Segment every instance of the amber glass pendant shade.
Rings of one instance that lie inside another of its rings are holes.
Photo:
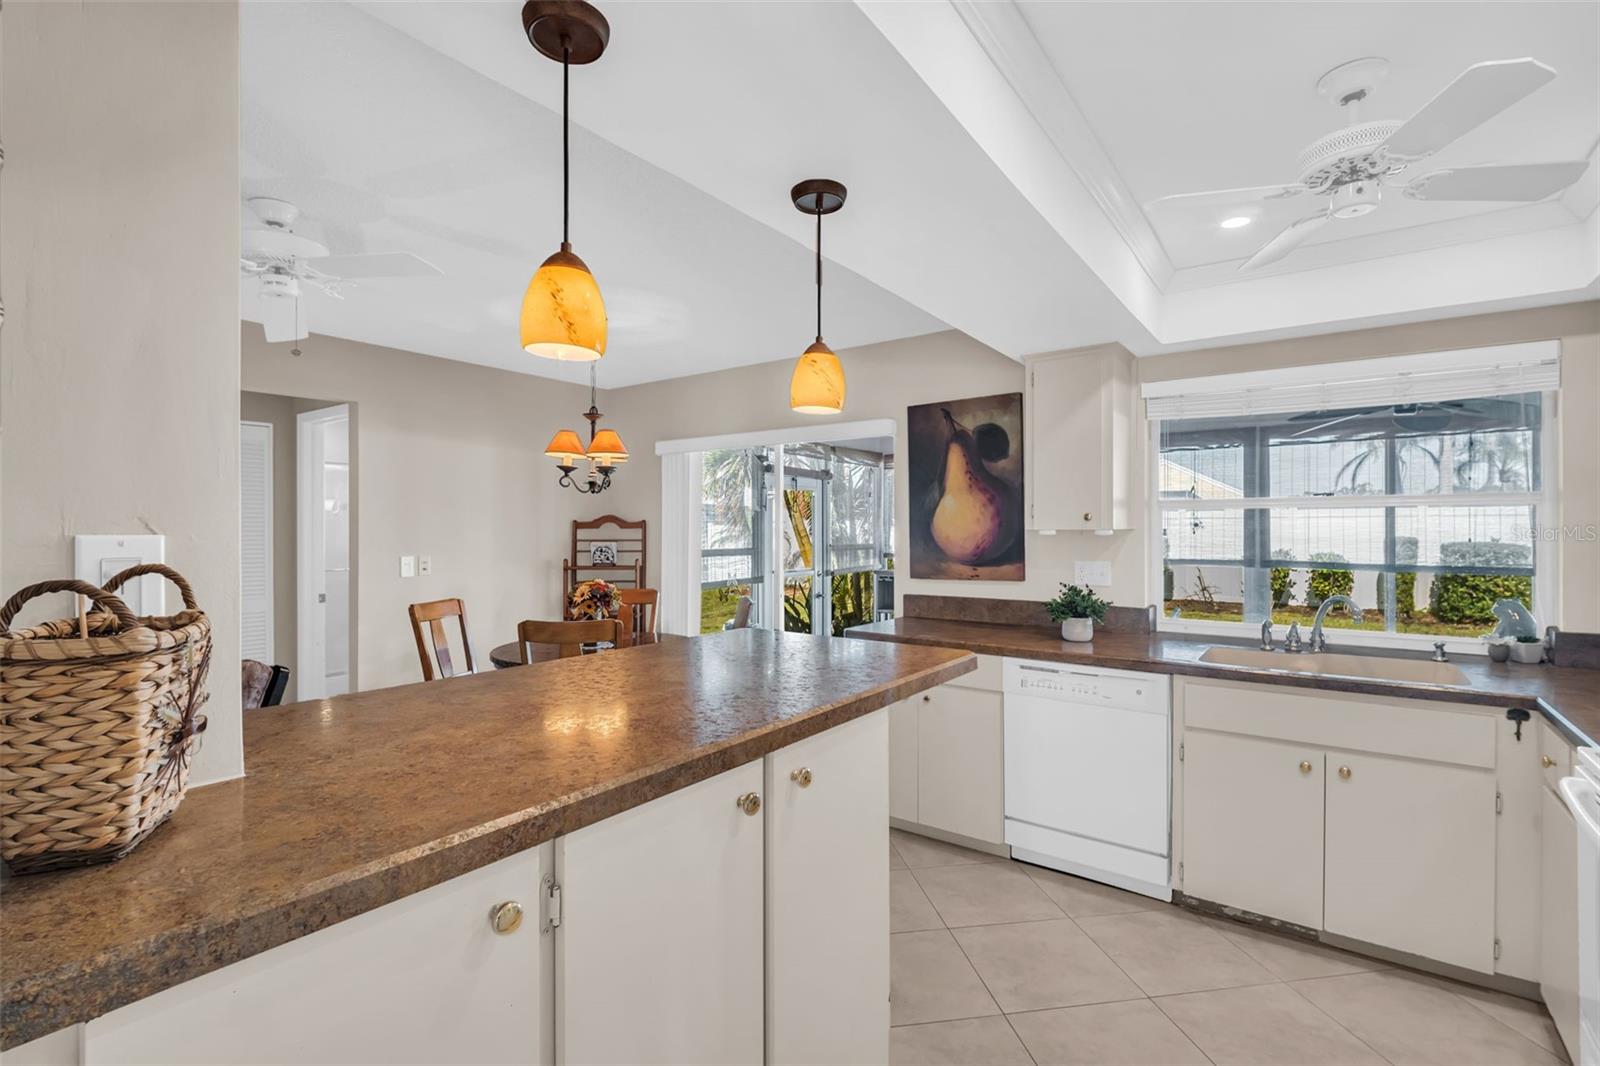
[[[533,355],[564,361],[591,361],[603,357],[607,338],[607,320],[604,302],[596,281],[581,258],[571,252],[570,245],[564,243],[561,250],[545,260],[528,285],[521,308],[520,336],[523,349]]]
[[[586,451],[576,432],[569,429],[562,429],[555,434],[545,452],[546,456],[570,463],[586,457]]]
[[[611,465],[620,465],[628,460],[628,452],[616,431],[611,429],[598,430],[587,450],[588,457],[597,461]]]
[[[792,375],[790,395],[792,411],[809,414],[838,414],[842,409],[845,401],[846,385],[842,364],[837,355],[819,339],[809,347],[798,360]]]

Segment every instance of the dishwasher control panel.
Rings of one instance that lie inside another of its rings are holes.
[[[1163,675],[1097,668],[1084,668],[1029,660],[1007,659],[1004,665],[1006,691],[1075,703],[1132,709],[1164,710],[1169,702],[1170,679]]]

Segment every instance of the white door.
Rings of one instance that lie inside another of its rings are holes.
[[[763,1055],[763,820],[759,808],[747,815],[737,801],[763,790],[763,764],[756,760],[557,839],[556,876],[562,888],[562,919],[556,934],[556,999],[557,1061],[563,1063],[648,1063],[759,1064]]]
[[[89,1022],[85,1029],[85,1066],[155,1064],[344,1063],[546,1063],[551,1060],[550,937],[541,936],[538,903],[541,879],[548,870],[552,847],[546,843],[143,999]],[[496,934],[489,921],[492,909],[511,900],[527,909],[520,927],[508,934]]]
[[[921,824],[989,843],[1004,843],[1004,769],[1002,696],[998,693],[944,685],[911,698],[920,701],[917,746],[918,819]]]
[[[791,745],[766,757],[766,1063],[771,1064],[876,1064],[888,1061],[889,1011],[889,872],[884,859],[888,837],[888,792],[882,772],[888,753],[888,710],[882,710]]]
[[[1029,364],[1029,429],[1031,444],[1028,460],[1032,473],[1028,529],[1093,529],[1097,520],[1109,528],[1111,516],[1106,514],[1105,476],[1110,457],[1104,448],[1103,395],[1108,360],[1098,353],[1037,360]]]
[[[272,665],[275,661],[273,585],[273,428],[270,423],[240,422],[240,447],[241,657]]]
[[[1319,930],[1323,915],[1323,752],[1313,746],[1190,729],[1184,733],[1182,890],[1188,895]]]
[[[889,813],[891,817],[912,823],[919,822],[918,799],[918,757],[917,752],[919,708],[922,702],[918,696],[895,703],[888,708],[889,753],[888,758],[889,790]]]
[[[1366,754],[1328,752],[1326,776],[1326,835],[1324,928],[1328,931],[1486,973],[1493,972],[1495,865],[1495,781],[1493,771]]]
[[[302,700],[351,692],[352,653],[349,624],[352,594],[351,485],[351,456],[348,405],[339,405],[297,415],[297,519],[298,665],[297,694]]]

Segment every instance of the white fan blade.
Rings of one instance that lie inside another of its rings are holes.
[[[416,255],[402,252],[325,256],[308,261],[305,265],[322,275],[344,279],[420,277],[441,275],[442,271]]]
[[[1147,203],[1146,208],[1158,210],[1169,208],[1246,205],[1266,200],[1283,199],[1298,195],[1306,191],[1306,185],[1294,184],[1222,190],[1172,195],[1158,198]]]
[[[1427,201],[1493,201],[1528,202],[1540,200],[1570,186],[1580,178],[1589,166],[1586,160],[1507,165],[1483,165],[1439,170],[1417,178],[1403,188],[1408,199]]]
[[[1555,70],[1531,58],[1480,62],[1469,67],[1391,135],[1381,149],[1388,158],[1400,161],[1420,159],[1437,151],[1525,97],[1554,78]]]
[[[1283,258],[1296,248],[1314,232],[1329,221],[1331,216],[1325,211],[1295,222],[1279,233],[1239,267],[1240,271],[1251,270],[1275,262]]]
[[[307,334],[298,312],[298,300],[280,298],[261,299],[262,323],[266,341],[270,343],[277,343],[306,338]]]

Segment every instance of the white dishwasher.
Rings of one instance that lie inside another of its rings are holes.
[[[1099,881],[1164,900],[1170,900],[1170,793],[1171,765],[1170,680],[1168,676],[1009,658],[1004,661],[1005,839],[1015,858]]]

